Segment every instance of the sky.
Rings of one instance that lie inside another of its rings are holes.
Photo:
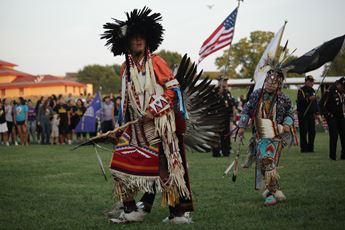
[[[234,9],[237,5],[237,0],[176,0],[172,1],[156,0],[35,0],[1,0],[0,27],[0,59],[19,65],[15,69],[36,75],[41,74],[63,75],[67,72],[77,72],[87,65],[94,64],[106,65],[121,64],[125,56],[114,57],[110,51],[104,46],[105,41],[100,39],[100,35],[103,31],[102,25],[114,18],[122,20],[126,19],[125,13],[137,8],[147,6],[155,12],[160,12],[163,18],[162,23],[165,30],[163,42],[157,51],[163,49],[183,54],[187,53],[193,60],[198,60],[198,52],[203,42]],[[233,44],[243,37],[248,37],[252,31],[259,30],[277,32],[285,21],[288,20],[282,40],[283,45],[288,38],[290,51],[297,48],[295,55],[300,56],[324,42],[341,35],[345,34],[345,0],[245,0],[241,4],[237,18]],[[206,71],[216,71],[215,58],[221,56],[225,48],[205,58],[198,67]],[[310,73],[316,75],[321,74],[321,68]]]

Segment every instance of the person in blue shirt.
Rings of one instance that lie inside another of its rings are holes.
[[[20,137],[20,143],[23,145],[27,144],[27,131],[28,111],[28,105],[27,107],[26,102],[23,97],[19,97],[19,102],[15,107],[14,112],[15,110],[15,117],[14,121],[17,128],[18,133]]]

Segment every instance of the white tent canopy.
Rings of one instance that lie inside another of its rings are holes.
[[[255,83],[252,80],[252,79],[247,78],[245,79],[229,79],[227,82],[229,87],[238,87],[249,86]],[[303,85],[305,81],[304,77],[294,77],[292,78],[286,78],[284,84],[287,85]],[[344,76],[326,76],[323,82],[324,83],[326,84],[333,83],[337,80]],[[324,77],[318,76],[320,77],[314,77],[315,80],[314,83],[316,85],[320,84],[323,78]],[[212,80],[212,83],[210,84],[214,85],[218,84],[218,80]]]

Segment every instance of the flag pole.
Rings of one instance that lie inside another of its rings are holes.
[[[227,71],[229,66],[229,62],[230,54],[231,44],[230,44],[228,49],[227,58],[226,56],[226,61],[224,69],[223,76],[226,76]],[[245,0],[236,0],[238,1],[237,14],[238,15],[239,8],[240,6],[240,2],[242,2]],[[233,30],[235,35],[236,22],[234,25],[234,29]],[[237,16],[236,17],[237,19]]]
[[[285,30],[285,27],[288,21],[286,19],[284,22],[283,29],[281,35],[279,39],[279,41],[277,45],[278,46],[277,49],[278,50],[280,46],[281,41]],[[272,60],[275,60],[278,56],[278,62],[279,60],[280,53],[279,52],[276,52],[275,55],[274,59]],[[279,53],[279,55],[277,54]]]

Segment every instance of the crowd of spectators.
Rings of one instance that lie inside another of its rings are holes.
[[[50,144],[71,144],[75,142],[79,143],[89,137],[94,136],[99,132],[106,132],[113,129],[118,126],[117,121],[121,98],[116,97],[112,94],[103,97],[101,109],[97,112],[96,127],[96,132],[91,133],[77,132],[76,128],[80,120],[92,102],[94,96],[90,95],[75,97],[71,95],[66,96],[60,95],[56,96],[54,94],[48,97],[43,96],[37,99],[19,97],[18,99],[0,98],[0,135],[1,145],[11,146],[9,145]]]

